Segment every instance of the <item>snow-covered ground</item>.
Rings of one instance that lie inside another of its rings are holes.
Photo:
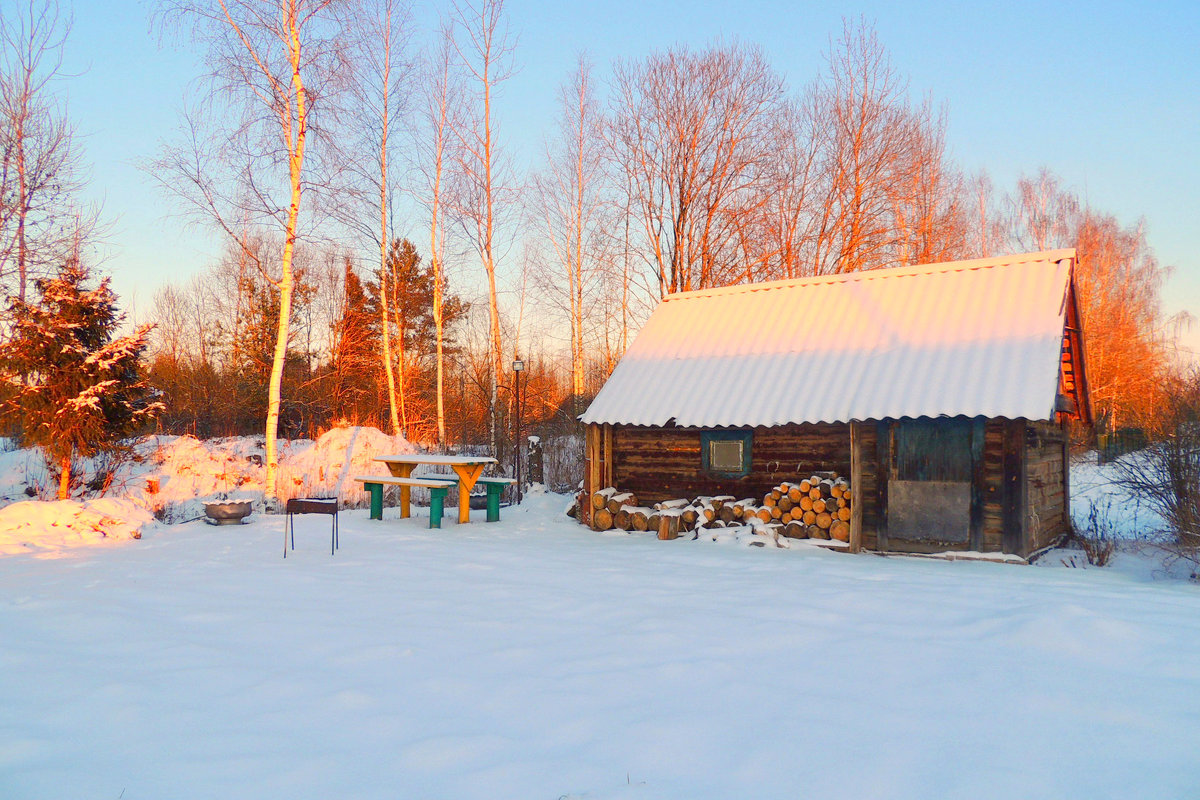
[[[298,517],[296,550],[282,559],[282,517],[257,515],[243,527],[146,524],[140,542],[59,551],[57,560],[27,554],[0,558],[0,797],[16,800],[247,798],[679,798],[1186,798],[1200,794],[1200,594],[1194,584],[1128,569],[1067,569],[847,555],[810,548],[752,548],[732,539],[662,542],[648,535],[590,533],[562,515],[565,497],[536,493],[497,523],[427,529],[425,519],[369,521],[364,510],[342,512],[339,553],[330,556],[328,518]]]

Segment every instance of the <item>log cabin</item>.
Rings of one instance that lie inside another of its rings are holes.
[[[850,525],[851,550],[918,553],[968,551],[1030,555],[1057,542],[1070,531],[1067,422],[1092,423],[1075,280],[1076,251],[1056,251],[724,287],[671,295],[661,302],[580,420],[585,424],[585,497],[606,486],[635,493],[642,503],[703,495],[760,496],[774,485],[829,471],[848,477],[855,499]],[[586,524],[591,504],[580,503]]]

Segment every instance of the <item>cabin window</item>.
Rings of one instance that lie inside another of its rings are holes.
[[[704,472],[717,477],[732,478],[743,478],[750,473],[752,442],[752,430],[733,430],[731,431],[705,431],[701,433],[701,446],[702,468]]]

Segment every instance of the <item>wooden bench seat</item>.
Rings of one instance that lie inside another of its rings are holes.
[[[409,490],[413,487],[430,488],[430,528],[440,528],[446,497],[450,488],[457,486],[458,482],[454,478],[418,477],[399,477],[388,475],[364,475],[354,477],[353,480],[363,483],[365,488],[370,494],[370,519],[377,520],[382,519],[383,489],[384,485],[395,485],[401,487],[401,518],[410,517]]]
[[[477,485],[483,484],[487,493],[486,505],[488,522],[499,521],[499,508],[501,494],[506,487],[516,483],[516,478],[498,477],[481,477],[476,480]]]

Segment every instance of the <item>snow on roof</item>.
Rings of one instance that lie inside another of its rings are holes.
[[[975,416],[1046,419],[1052,416],[1058,386],[1067,292],[1075,253],[1074,249],[728,287],[671,295],[659,305],[582,418],[583,422],[660,426],[672,421],[683,427],[751,426],[929,416]]]

